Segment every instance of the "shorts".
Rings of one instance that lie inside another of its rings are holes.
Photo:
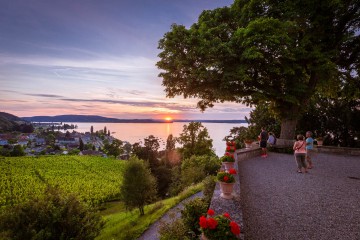
[[[262,148],[266,148],[267,146],[267,141],[266,140],[264,141],[260,141],[260,147]]]

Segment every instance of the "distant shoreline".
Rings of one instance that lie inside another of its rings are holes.
[[[30,122],[39,123],[37,122],[46,123],[59,123],[61,122],[72,123],[76,122],[81,123],[163,123],[184,122],[193,122],[216,123],[247,123],[246,120],[200,120],[178,119],[171,120],[153,119],[125,119],[109,118],[100,116],[88,115],[61,115],[59,116],[45,116],[23,117],[22,119]]]

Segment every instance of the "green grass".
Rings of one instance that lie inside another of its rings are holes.
[[[164,200],[152,204],[145,207],[145,215],[140,217],[139,211],[135,209],[131,211],[126,211],[124,206],[121,202],[113,203],[109,203],[108,208],[101,212],[106,222],[105,226],[100,235],[96,240],[112,240],[110,239],[118,240],[125,239],[127,240],[132,239],[136,239],[153,223],[159,219],[169,210],[175,206],[180,202],[185,199],[202,190],[203,184],[201,183],[190,187],[185,190],[177,196]]]

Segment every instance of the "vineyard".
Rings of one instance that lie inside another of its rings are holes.
[[[76,193],[82,201],[88,202],[92,205],[96,205],[100,203],[118,198],[122,179],[124,162],[116,160],[99,157],[77,156],[43,156],[41,157],[22,157],[0,158],[0,208],[6,206],[23,202],[31,197],[35,197],[43,194],[44,190],[47,186],[57,186],[67,193]]]

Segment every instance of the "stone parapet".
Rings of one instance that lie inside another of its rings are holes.
[[[316,152],[322,153],[335,154],[345,155],[360,156],[360,148],[351,148],[345,147],[327,146],[317,146],[314,148]]]
[[[233,193],[233,199],[225,199],[220,197],[221,192],[220,189],[220,184],[217,182],[211,201],[210,208],[214,210],[216,214],[222,214],[228,212],[233,220],[237,222],[240,226],[242,230],[244,226],[242,209],[240,201],[241,196],[240,191],[239,162],[248,159],[261,155],[261,148],[257,147],[247,149],[240,149],[236,151],[234,155],[235,159],[235,163],[234,167],[237,171],[236,180]],[[241,233],[240,239],[244,239],[244,233]]]

